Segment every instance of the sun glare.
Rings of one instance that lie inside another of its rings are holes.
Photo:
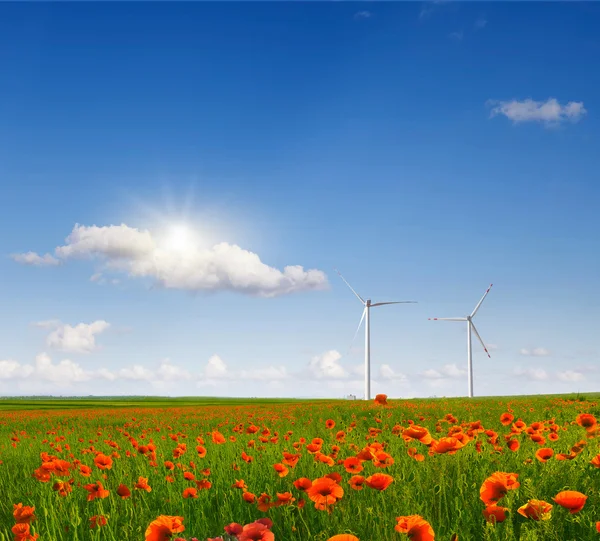
[[[174,224],[169,227],[168,234],[166,240],[166,247],[169,249],[182,252],[190,250],[194,247],[194,240],[192,232],[187,226],[180,224]]]

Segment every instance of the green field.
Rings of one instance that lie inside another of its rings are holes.
[[[87,398],[83,397],[67,398],[34,397],[14,398],[0,398],[0,410],[60,409],[65,410],[71,409],[127,407],[132,408],[143,407],[164,408],[193,406],[191,407],[212,406],[290,404],[302,402],[309,402],[313,403],[328,402],[328,400],[306,400],[283,398],[272,398],[268,399],[254,398],[229,398],[207,397],[179,397],[175,398],[163,397],[141,397],[137,396],[127,397],[121,396],[117,397],[93,397]]]
[[[224,535],[224,527],[233,522],[245,525],[265,516],[273,521],[272,531],[277,541],[326,541],[335,534],[351,533],[362,541],[409,540],[408,536],[395,530],[397,516],[419,515],[430,524],[437,540],[450,540],[455,533],[461,541],[489,540],[576,541],[599,538],[595,523],[600,520],[600,469],[590,462],[600,453],[595,429],[577,424],[578,414],[600,415],[597,395],[548,396],[389,400],[386,406],[361,401],[321,400],[120,397],[0,399],[0,541],[17,539],[11,530],[15,524],[13,504],[34,505],[36,518],[29,528],[42,540],[144,540],[146,527],[160,515],[183,516],[185,531],[177,535],[202,539]],[[479,488],[495,472],[517,473],[520,487],[508,491],[498,504],[507,509],[507,519],[500,523],[485,522]],[[293,482],[302,477],[315,481],[336,472],[344,495],[324,510],[316,509],[310,494],[297,489]],[[355,474],[368,478],[377,473],[389,474],[394,480],[384,491],[368,487],[355,491],[348,482]],[[535,521],[516,512],[532,498],[553,504],[550,519]],[[552,499],[562,490],[575,490],[588,497],[582,510],[572,514]],[[243,499],[244,492],[277,500],[277,494],[290,493],[290,502],[264,509]],[[297,464],[281,477],[273,466],[284,461],[284,452],[298,455]],[[109,494],[89,501],[86,486],[100,481]],[[343,460],[358,456],[362,472],[348,473]],[[544,463],[535,456],[539,449],[552,449],[554,455]],[[101,469],[94,461],[103,455],[111,458],[111,469]],[[104,516],[107,524],[90,529],[90,517]],[[557,460],[560,453],[567,455],[581,441],[585,444],[568,460]],[[461,440],[453,451],[443,452],[450,436]],[[415,438],[411,424],[426,428],[427,437]],[[122,483],[132,495],[124,500],[116,493]],[[503,425],[499,417],[510,410],[515,420]],[[134,487],[141,477],[146,478],[151,491]],[[316,437],[324,440],[316,452],[309,445]],[[182,497],[186,488],[195,488],[197,497]],[[518,440],[519,448],[511,451],[507,439]],[[222,444],[212,440],[216,430],[224,436]],[[243,479],[246,489],[231,487]],[[327,428],[326,421],[334,421],[335,427]],[[241,453],[253,457],[246,463]],[[524,423],[515,428],[518,418]]]

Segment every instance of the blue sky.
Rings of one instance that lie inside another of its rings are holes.
[[[474,344],[475,395],[589,391],[598,389],[600,350],[595,340],[600,294],[596,284],[599,259],[598,111],[600,7],[593,3],[337,3],[9,4],[0,5],[0,180],[2,188],[0,283],[0,394],[132,394],[274,396],[341,396],[362,393],[363,334],[350,346],[362,307],[332,269],[337,266],[361,295],[377,300],[417,300],[419,304],[377,308],[372,311],[373,390],[397,397],[466,395],[466,328],[463,324],[429,322],[427,318],[469,314],[491,281],[494,287],[474,320],[493,357]],[[173,234],[175,224],[186,224],[187,233]]]

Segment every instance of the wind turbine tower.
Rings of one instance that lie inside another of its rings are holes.
[[[473,311],[469,316],[457,318],[429,318],[429,320],[444,321],[467,321],[467,351],[468,355],[467,357],[468,379],[468,395],[471,399],[473,396],[473,377],[472,354],[472,330],[478,339],[489,358],[491,357],[472,320],[486,297],[490,291],[493,284],[490,285]]]
[[[335,269],[338,274],[344,282],[347,285],[364,307],[361,319],[355,334],[356,337],[364,319],[365,323],[365,390],[364,399],[368,401],[370,400],[370,384],[371,380],[370,373],[370,308],[386,305],[395,304],[415,303],[417,301],[395,301],[372,303],[371,299],[364,300],[352,287],[345,279],[337,269]]]

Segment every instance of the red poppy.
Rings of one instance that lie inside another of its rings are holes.
[[[557,504],[564,508],[569,510],[572,515],[580,511],[584,506],[587,500],[587,496],[577,491],[562,491],[557,494],[553,499]]]
[[[172,538],[173,534],[182,532],[186,529],[183,524],[183,517],[177,516],[169,516],[161,515],[149,525],[145,533],[145,541],[168,541]]]
[[[16,523],[31,523],[36,518],[34,514],[35,507],[31,506],[25,506],[21,503],[17,504],[13,504],[13,516]]]
[[[374,489],[381,491],[387,489],[390,484],[394,481],[393,477],[387,474],[377,473],[367,478],[365,481],[368,487]]]
[[[127,486],[121,483],[116,491],[116,493],[123,499],[125,499],[131,496],[131,493]]]
[[[518,513],[527,518],[535,520],[549,520],[551,516],[551,513],[553,506],[547,502],[540,500],[531,499],[527,503],[523,505],[518,509]]]
[[[408,516],[396,517],[397,524],[394,529],[399,532],[407,534],[411,541],[434,541],[434,531],[430,524],[418,515],[412,515]]]
[[[333,480],[329,478],[324,477],[315,480],[307,491],[308,496],[315,504],[315,509],[324,510],[329,506],[334,504],[343,497],[344,492],[342,487]]]
[[[494,505],[491,505],[486,507],[483,511],[483,515],[487,522],[496,523],[502,522],[506,519],[506,515],[509,510],[508,508],[498,506]]]

